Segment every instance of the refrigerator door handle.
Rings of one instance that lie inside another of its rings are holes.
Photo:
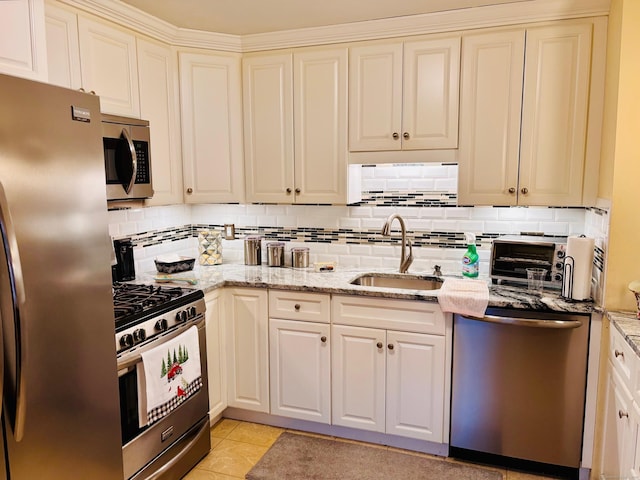
[[[17,442],[21,441],[24,433],[26,402],[25,387],[27,350],[25,320],[24,316],[26,299],[20,257],[11,215],[3,186],[0,181],[0,231],[7,261],[8,278],[10,283],[13,308],[13,318],[16,334],[16,354],[17,372],[15,425],[13,425],[14,437]],[[4,351],[2,353],[2,362],[4,362]]]
[[[136,152],[135,147],[128,132],[126,128],[123,128],[121,136],[127,141],[131,158],[132,172],[131,178],[127,186],[123,186],[127,194],[129,194],[134,186],[137,174],[137,156]]]
[[[565,320],[543,319],[534,319],[515,317],[507,317],[492,315],[486,315],[482,317],[464,316],[467,318],[480,321],[492,323],[519,326],[554,329],[569,329],[581,327],[582,322],[578,320]]]

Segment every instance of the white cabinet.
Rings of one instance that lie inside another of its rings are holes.
[[[436,304],[395,300],[369,299],[358,297],[335,296],[332,302],[332,418],[333,424],[440,443],[445,442],[445,410],[448,399],[445,387],[447,383],[445,317]],[[409,324],[412,331],[400,331],[392,328],[406,328]]]
[[[322,203],[345,204],[359,199],[358,168],[347,164],[347,48],[335,48],[307,49],[245,56],[243,60],[243,84],[247,201],[273,203]]]
[[[144,202],[148,205],[160,205],[182,203],[183,199],[182,174],[182,162],[180,138],[178,69],[176,52],[167,45],[137,38],[136,42],[137,46],[138,74],[140,90],[140,117],[150,122],[152,175],[154,193],[153,198]]]
[[[458,147],[458,113],[460,49],[460,36],[448,36],[412,41],[356,46],[350,48],[349,75],[349,147],[351,151],[448,149]]]
[[[78,89],[82,87],[80,64],[80,54],[78,36],[77,16],[74,12],[55,6],[48,1],[45,8],[47,57],[48,67],[48,82],[52,84],[73,89]]]
[[[101,109],[103,113],[135,117],[140,118],[140,106],[137,62],[136,39],[134,34],[111,25],[79,15],[78,20],[79,46],[80,50],[82,87],[87,91],[92,91],[100,96]]]
[[[241,62],[239,54],[216,54],[180,52],[179,57],[182,126],[182,150],[185,197],[185,203],[235,203],[244,201],[244,186],[241,75]]]
[[[581,205],[583,200],[583,185],[590,90],[592,23],[566,22],[547,26],[464,34],[462,44],[459,168],[459,204],[490,205]]]
[[[331,386],[330,297],[326,294],[269,290],[270,393],[271,414],[329,424],[331,420]]]
[[[269,413],[269,380],[268,299],[266,290],[246,288],[225,288],[226,334],[228,388],[228,405],[234,407],[266,413]]]
[[[225,319],[223,297],[222,290],[215,290],[205,295],[206,311],[207,359],[209,395],[209,412],[210,418],[214,418],[222,413],[227,406],[227,388],[225,336]]]
[[[0,73],[12,75],[42,81],[47,81],[47,54],[45,26],[44,0],[5,0],[0,2]]]

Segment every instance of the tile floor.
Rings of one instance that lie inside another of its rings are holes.
[[[211,429],[211,442],[212,450],[183,480],[233,480],[242,479],[266,452],[284,430],[280,428],[228,419],[223,419]],[[545,480],[549,477],[527,474],[501,469],[496,469],[502,472],[504,480]],[[429,456],[429,455],[411,452],[412,454]],[[377,446],[381,448],[393,448],[391,447]]]

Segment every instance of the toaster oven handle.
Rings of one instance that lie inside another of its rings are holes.
[[[127,186],[123,185],[126,193],[129,194],[134,186],[137,174],[137,156],[133,142],[126,128],[123,128],[121,136],[127,141],[131,158],[132,172],[131,178]]]
[[[0,235],[7,262],[8,279],[10,284],[10,292],[15,334],[15,338],[11,341],[15,342],[16,358],[16,386],[15,415],[13,427],[14,437],[17,442],[21,441],[24,434],[24,429],[26,414],[26,377],[27,351],[25,319],[25,306],[26,300],[20,256],[12,219],[3,185],[0,182]],[[0,361],[4,362],[4,351],[1,355]],[[4,344],[2,338],[0,338],[0,345]],[[4,371],[4,364],[0,371]],[[9,418],[14,414],[10,413]]]

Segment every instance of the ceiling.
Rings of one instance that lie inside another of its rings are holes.
[[[320,0],[131,0],[122,0],[123,2],[168,22],[176,27],[237,35],[244,35],[332,25],[420,14],[490,5],[521,2],[529,0]]]

